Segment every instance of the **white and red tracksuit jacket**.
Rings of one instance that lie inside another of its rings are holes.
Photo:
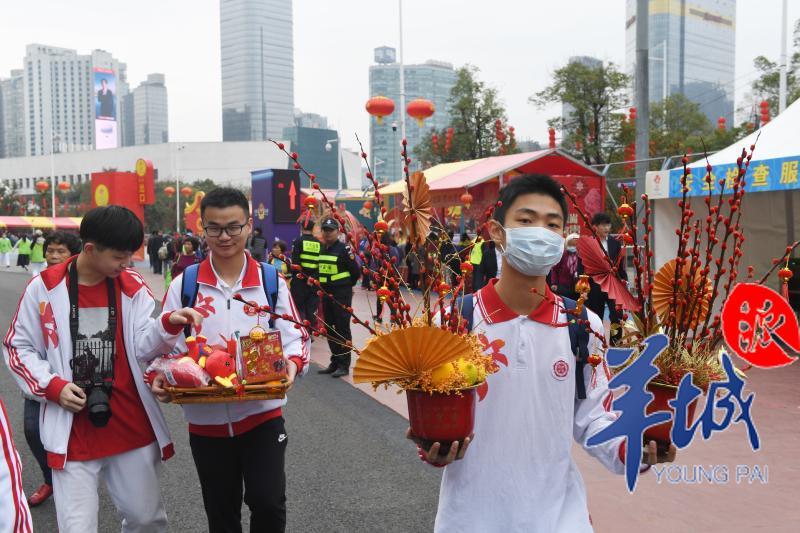
[[[231,298],[238,293],[245,299],[265,306],[268,300],[261,281],[262,272],[260,264],[248,255],[236,285],[229,287],[218,277],[212,265],[210,257],[200,263],[197,274],[198,290],[194,308],[204,316],[200,334],[206,337],[209,344],[225,346],[227,340],[233,337],[238,330],[239,336],[247,336],[259,319],[251,308]],[[189,425],[189,431],[197,435],[227,437],[241,434],[268,420],[282,415],[281,408],[286,402],[286,398],[262,401],[247,401],[218,404],[183,404],[184,415]],[[309,363],[309,350],[308,335],[305,330],[295,328],[293,323],[282,319],[276,319],[274,327],[280,331],[284,355],[296,363],[299,377],[307,371]],[[275,304],[277,314],[290,316],[295,320],[300,320],[284,277],[279,275],[277,300]],[[165,313],[181,308],[181,291],[183,274],[173,280],[165,297],[163,308]],[[185,338],[181,336],[173,352],[186,352]],[[261,316],[260,322],[268,330],[269,316]]]
[[[12,438],[11,428],[3,402],[0,397],[0,533],[31,533],[33,530],[30,512],[23,489],[20,460]]]
[[[610,410],[612,399],[604,366],[585,365],[586,399],[575,399],[575,357],[572,351],[567,327],[554,327],[567,321],[566,314],[556,305],[545,300],[530,316],[519,316],[502,302],[494,287],[496,278],[475,294],[473,318],[474,330],[500,370],[479,387],[474,430],[475,437],[464,458],[445,467],[441,485],[435,531],[439,533],[515,533],[520,532],[591,533],[585,486],[571,454],[573,440],[614,473],[623,474],[621,438],[593,447],[586,446],[587,439],[613,422],[618,416]],[[591,328],[602,335],[601,320],[589,310]],[[600,353],[600,341],[591,335],[589,353]],[[547,290],[550,301],[560,299]]]
[[[69,458],[66,454],[74,414],[58,405],[58,399],[65,382],[72,382],[72,371],[69,364],[72,357],[72,343],[69,324],[69,301],[67,267],[75,258],[50,268],[31,280],[21,298],[18,309],[3,342],[3,353],[6,364],[20,387],[43,404],[40,413],[40,436],[52,468],[61,469]],[[179,335],[165,330],[166,315],[162,315],[160,320],[151,318],[155,305],[153,296],[145,282],[135,270],[127,269],[119,276],[121,298],[120,307],[125,349],[137,390],[161,450],[162,461],[174,455],[173,444],[163,415],[141,372],[142,364],[171,350]]]

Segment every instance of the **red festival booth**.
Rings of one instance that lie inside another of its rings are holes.
[[[154,203],[154,169],[151,162],[140,158],[136,163],[135,172],[119,172],[115,171],[92,173],[91,189],[92,207],[111,205],[123,206],[134,212],[139,219],[144,225],[144,206]],[[139,261],[144,260],[144,252],[143,247],[134,253],[134,258]]]
[[[466,220],[479,220],[486,208],[496,202],[500,188],[518,176],[526,174],[543,174],[552,176],[575,196],[579,205],[589,217],[604,210],[605,200],[605,179],[600,173],[558,149],[550,149],[538,151],[492,157],[466,162],[454,168],[454,171],[429,182],[433,207],[448,215],[450,219],[459,218],[463,211]],[[580,232],[585,231],[576,213],[571,210],[566,226],[567,232]],[[424,172],[437,175],[436,170],[441,164]],[[464,197],[471,200],[468,207],[464,202]],[[461,209],[453,209],[455,205]]]

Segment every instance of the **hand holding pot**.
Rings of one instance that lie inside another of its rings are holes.
[[[425,450],[421,441],[412,432],[410,427],[406,432],[406,438],[415,442],[421,451],[421,458],[427,462],[435,466],[445,466],[457,460],[463,459],[471,442],[474,438],[474,432],[465,438],[463,444],[456,441],[451,442],[449,451],[446,456],[439,454],[441,444],[436,442],[427,450]]]

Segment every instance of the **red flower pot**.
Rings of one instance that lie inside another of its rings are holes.
[[[406,391],[409,417],[412,432],[421,442],[423,448],[427,450],[436,442],[440,442],[440,455],[446,455],[453,441],[461,442],[472,433],[474,427],[476,399],[476,386],[460,390],[460,394],[429,393],[421,390],[411,389]]]
[[[667,451],[671,442],[671,431],[673,426],[674,410],[668,403],[668,401],[675,398],[678,390],[676,386],[652,382],[647,385],[647,391],[654,393],[654,399],[646,406],[646,414],[650,414],[656,411],[669,411],[671,414],[671,419],[661,424],[649,428],[644,432],[646,442],[653,440],[657,442],[659,451]],[[687,419],[689,424],[693,423],[697,404],[697,398],[688,406]]]

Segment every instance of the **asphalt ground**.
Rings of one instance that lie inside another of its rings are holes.
[[[441,471],[423,464],[417,457],[413,447],[403,436],[408,423],[401,416],[343,381],[317,374],[314,365],[291,392],[284,412],[289,441],[287,452],[287,532],[415,532],[433,530]],[[199,484],[189,447],[187,429],[179,406],[166,404],[163,408],[175,445],[176,455],[164,464],[161,486],[171,532],[198,532],[207,531]],[[7,408],[23,466],[23,483],[27,494],[32,494],[42,481],[39,469],[25,442],[23,431],[23,399],[6,366],[0,372],[0,394]],[[30,276],[25,272],[0,272],[0,326],[4,335],[15,312],[18,300]],[[48,533],[58,531],[52,498],[32,511],[35,531]],[[120,531],[120,522],[110,498],[103,487],[100,500],[99,532]],[[244,532],[250,525],[246,504],[243,508]]]

